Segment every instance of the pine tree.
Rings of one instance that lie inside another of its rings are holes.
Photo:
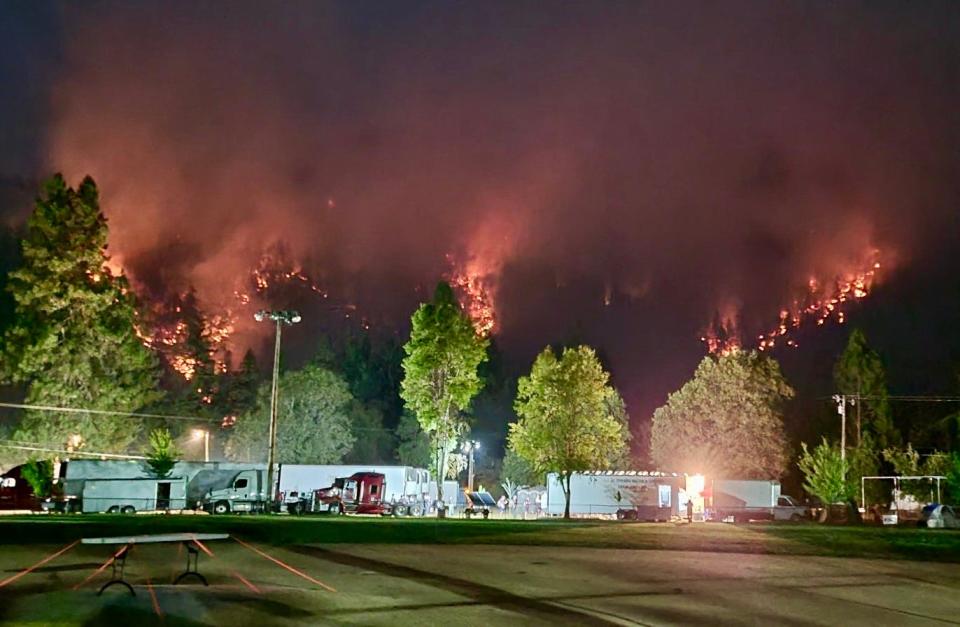
[[[898,445],[900,441],[900,436],[893,423],[888,396],[885,368],[879,354],[870,348],[863,332],[859,329],[854,329],[850,334],[847,345],[835,365],[834,378],[838,392],[856,400],[851,412],[853,420],[848,422],[853,430],[856,446],[859,446],[864,432],[872,433],[877,444],[881,448]]]
[[[69,187],[59,173],[47,182],[28,221],[26,236],[22,243],[23,265],[9,274],[9,288],[15,302],[15,321],[3,337],[3,377],[8,381],[27,386],[26,402],[30,404],[123,412],[134,411],[159,398],[156,357],[140,343],[134,331],[135,303],[124,275],[114,276],[107,268],[107,220],[100,211],[97,186],[89,176],[75,189]],[[61,449],[71,435],[79,435],[88,450],[124,452],[141,433],[139,421],[122,416],[79,414],[27,410],[13,435],[16,439]]]

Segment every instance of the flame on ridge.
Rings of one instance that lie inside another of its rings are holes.
[[[839,324],[845,324],[847,315],[846,310],[850,303],[862,300],[870,294],[881,266],[879,249],[871,249],[852,270],[845,271],[828,280],[812,276],[808,279],[802,296],[780,311],[777,324],[768,331],[756,336],[756,348],[762,352],[782,345],[797,349],[798,343],[791,335],[791,331],[803,325],[805,321],[814,321],[817,326],[822,326],[832,320]],[[741,348],[742,342],[737,326],[738,315],[729,313],[715,319],[700,338],[706,346],[709,353],[722,355]]]
[[[497,322],[495,302],[489,282],[489,273],[482,272],[478,263],[474,260],[465,264],[456,264],[453,255],[448,254],[447,259],[451,267],[448,276],[450,283],[460,297],[460,304],[471,320],[478,335],[485,337],[489,336],[495,329]]]

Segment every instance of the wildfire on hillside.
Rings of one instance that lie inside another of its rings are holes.
[[[495,303],[492,292],[489,286],[489,274],[481,271],[478,264],[474,261],[463,264],[457,264],[452,255],[446,255],[451,267],[448,277],[451,284],[458,296],[462,307],[472,321],[478,335],[485,337],[491,334],[495,328],[497,323]]]
[[[200,362],[198,356],[191,354],[188,345],[191,329],[185,318],[182,304],[154,303],[149,311],[146,323],[135,325],[135,331],[144,345],[160,354],[170,367],[187,381],[191,381],[196,375]],[[235,321],[232,313],[228,311],[203,317],[200,336],[208,346],[208,358],[214,373],[219,374],[227,372],[229,365],[227,357],[230,339],[235,329]],[[173,303],[182,303],[187,297],[186,292],[173,299]]]
[[[808,321],[813,321],[819,327],[833,320],[838,324],[846,323],[848,306],[867,297],[871,292],[881,266],[879,249],[871,249],[859,262],[828,279],[812,276],[806,282],[802,295],[780,310],[777,323],[769,330],[756,336],[756,349],[763,351],[773,349],[781,345],[793,348],[799,347],[796,339],[791,336],[791,331],[798,328]],[[729,314],[722,317],[718,316],[700,337],[710,354],[725,354],[740,347],[742,343],[736,324],[737,316]]]

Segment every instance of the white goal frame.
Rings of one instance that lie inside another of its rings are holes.
[[[861,478],[861,503],[863,508],[866,509],[865,490],[865,484],[866,480],[893,480],[894,484],[894,490],[898,495],[900,492],[900,480],[918,480],[927,479],[936,480],[937,502],[942,502],[941,481],[947,478],[941,475],[902,476],[897,476],[865,476]]]

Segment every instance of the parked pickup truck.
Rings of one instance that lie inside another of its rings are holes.
[[[728,522],[747,522],[753,520],[800,521],[810,518],[809,508],[799,504],[791,497],[780,493],[780,483],[776,481],[760,480],[715,480],[709,493],[711,505],[707,507],[707,519]]]

